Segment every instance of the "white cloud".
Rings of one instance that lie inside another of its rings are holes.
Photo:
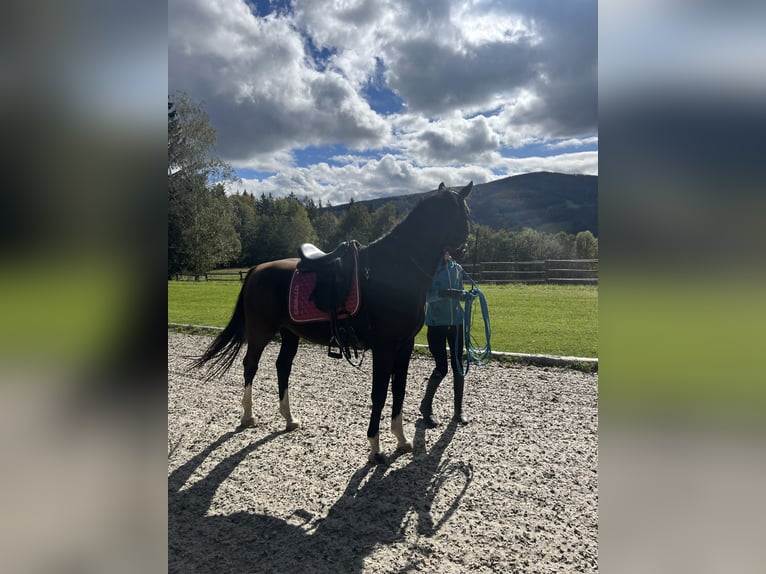
[[[467,166],[460,167],[442,166],[417,167],[405,158],[388,154],[379,159],[366,160],[361,158],[350,158],[345,165],[337,166],[321,163],[306,167],[291,167],[283,169],[279,174],[262,180],[243,180],[230,186],[229,192],[247,191],[258,195],[262,193],[283,196],[292,192],[299,197],[306,195],[334,204],[345,203],[351,198],[364,199],[393,195],[403,195],[435,189],[442,180],[450,186],[473,180],[477,183],[491,180],[495,177],[490,170],[481,167]]]
[[[277,17],[255,18],[239,0],[170,0],[169,88],[183,90],[202,102],[219,136],[219,153],[234,163],[245,163],[256,154],[344,140],[347,145],[364,147],[378,145],[387,134],[386,123],[373,112],[349,80],[335,71],[318,72],[306,59],[304,39],[287,18]]]
[[[332,2],[293,0],[292,10],[257,19],[242,0],[169,0],[169,88],[183,90],[202,103],[218,133],[218,153],[236,167],[279,172],[275,177],[245,184],[277,195],[315,193],[328,199],[421,191],[448,179],[460,184],[466,177],[481,181],[536,169],[597,174],[597,152],[512,160],[500,155],[505,149],[569,139],[568,147],[596,133],[597,1],[524,0],[512,3],[496,0],[336,0]],[[396,93],[404,102],[403,112],[389,116],[374,112],[364,95],[371,80]],[[294,151],[313,146],[337,145],[343,145],[351,154],[313,165],[296,166]],[[548,148],[553,153],[563,141]]]
[[[498,149],[500,138],[483,115],[467,119],[460,114],[455,114],[448,118],[426,122],[416,122],[417,128],[409,131],[404,123],[399,131],[401,144],[404,149],[421,164],[434,163],[458,164],[487,162],[488,154]]]
[[[507,175],[516,175],[529,172],[540,171],[548,171],[575,174],[598,175],[598,152],[593,151],[562,154],[554,156],[513,158],[503,158],[496,163],[498,167],[502,166],[505,170]]]
[[[469,3],[458,9],[452,19],[453,25],[460,28],[462,36],[468,43],[477,46],[486,43],[493,43],[508,42],[517,43],[523,40],[528,40],[534,46],[538,41],[533,22],[522,17],[518,14],[490,12],[479,12],[471,11]]]
[[[230,192],[246,191],[258,195],[262,193],[282,196],[292,193],[299,197],[307,196],[335,205],[348,202],[352,198],[359,200],[394,195],[403,195],[435,189],[442,180],[448,185],[466,184],[469,180],[479,184],[503,177],[536,171],[549,171],[567,173],[596,175],[598,171],[598,152],[579,152],[546,157],[507,158],[494,153],[490,165],[438,165],[416,166],[406,157],[388,154],[379,159],[372,159],[355,156],[342,157],[344,164],[339,166],[330,165],[324,162],[304,167],[285,167],[277,175],[261,180],[243,180],[229,187]]]
[[[381,30],[386,31],[391,25],[391,13],[383,1],[371,0],[363,0],[359,2],[335,2],[333,8],[329,7],[327,2],[317,2],[313,0],[294,0],[295,26],[309,36],[317,47],[334,50],[334,54],[330,59],[332,67],[338,70],[353,84],[358,87],[364,84],[374,71],[380,42]]]
[[[545,147],[549,149],[560,149],[576,147],[581,147],[591,145],[598,145],[598,136],[591,136],[593,137],[579,138],[572,138],[545,144]]]

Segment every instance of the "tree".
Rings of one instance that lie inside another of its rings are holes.
[[[169,97],[168,120],[168,273],[184,272],[203,273],[223,263],[228,263],[239,255],[241,247],[234,225],[235,219],[231,204],[226,199],[223,182],[233,179],[233,168],[212,154],[216,141],[215,132],[203,110],[182,92]]]
[[[312,224],[317,236],[317,246],[326,251],[334,249],[337,244],[336,239],[338,235],[338,220],[329,209],[324,209],[319,211],[313,219]]]
[[[579,259],[594,259],[598,257],[598,241],[590,231],[581,231],[575,236],[574,249],[574,256]]]
[[[253,196],[245,192],[246,193],[229,196],[229,202],[231,203],[234,215],[234,226],[240,240],[241,246],[241,252],[235,263],[240,266],[249,266],[254,263],[257,252],[259,217],[257,213],[256,203]]]
[[[240,253],[240,242],[234,227],[234,215],[221,184],[208,188],[202,183],[201,176],[196,185],[182,190],[171,192],[169,200],[169,272],[205,273],[219,264],[231,261]]]
[[[581,247],[579,256],[575,245],[576,239],[574,235],[561,231],[554,234],[547,234],[528,228],[518,231],[511,231],[506,229],[494,230],[488,226],[474,225],[468,239],[468,252],[464,260],[468,262],[493,261],[522,261],[552,259],[568,259],[573,257],[588,258],[597,258],[597,241],[588,230],[580,238]],[[479,237],[478,246],[476,240],[477,233]]]
[[[399,218],[393,204],[391,203],[386,203],[375,211],[372,215],[370,239],[376,239],[382,236],[389,231],[399,222]]]
[[[182,92],[178,92],[169,97],[168,128],[168,175],[171,187],[180,179],[193,179],[198,175],[204,176],[206,183],[233,180],[233,168],[210,153],[216,147],[217,137],[215,131],[202,107],[191,100],[188,95]],[[176,183],[176,187],[182,187]]]
[[[337,242],[354,239],[363,244],[368,244],[371,238],[372,224],[372,219],[368,210],[365,206],[357,202],[350,202],[348,208],[339,220]]]
[[[549,240],[549,246],[546,258],[551,259],[569,259],[573,251],[574,247],[575,236],[564,231],[560,231],[552,236],[548,236]]]
[[[467,246],[467,250],[463,258],[463,262],[501,261],[510,259],[510,255],[511,250],[509,246],[510,236],[510,232],[503,230],[495,231],[491,227],[478,224],[474,224],[469,235]]]
[[[543,245],[543,235],[539,232],[530,228],[525,228],[520,232],[515,233],[514,236],[512,260],[519,261],[530,261],[544,259],[546,256]]]
[[[318,214],[319,214],[322,207],[322,202],[320,197],[318,203],[314,201],[314,199],[308,196],[304,196],[301,201],[305,208],[310,221],[313,223]]]
[[[271,260],[296,256],[299,245],[306,242],[316,243],[317,237],[309,219],[305,208],[301,202],[294,198],[270,198],[265,198],[268,210],[260,214],[253,261],[250,263],[258,263]]]

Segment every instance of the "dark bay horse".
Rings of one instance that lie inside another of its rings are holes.
[[[384,462],[379,443],[379,425],[390,382],[393,396],[391,431],[397,437],[397,452],[412,452],[412,444],[404,436],[402,413],[408,369],[416,335],[423,325],[425,297],[438,263],[444,251],[458,252],[467,241],[469,210],[465,201],[474,186],[472,182],[462,188],[447,188],[441,183],[438,190],[425,196],[403,221],[382,237],[358,251],[360,308],[352,323],[359,342],[372,352],[372,408],[367,435],[371,447],[370,462]],[[252,385],[263,350],[278,332],[281,336],[281,345],[276,364],[279,395],[279,409],[290,431],[301,424],[292,417],[289,404],[288,381],[300,338],[327,346],[332,338],[328,322],[298,323],[291,320],[288,307],[291,278],[300,260],[293,258],[263,263],[250,270],[244,282],[231,321],[192,366],[200,367],[212,360],[211,376],[222,373],[230,368],[243,344],[247,341],[247,351],[243,361],[245,386],[242,403],[244,411],[241,421],[243,426],[252,425]]]

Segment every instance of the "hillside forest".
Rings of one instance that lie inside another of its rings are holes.
[[[342,241],[353,239],[365,244],[385,234],[407,215],[392,202],[351,202],[340,209],[305,196],[275,197],[268,195],[256,196],[247,192],[231,195],[225,194],[225,182],[234,181],[233,169],[212,154],[216,141],[215,132],[202,108],[181,92],[168,99],[168,273],[202,273],[221,267],[249,267],[265,261],[296,256],[300,243],[310,242],[325,250],[332,250]],[[515,230],[490,226],[472,222],[465,261],[525,261],[547,259],[589,259],[598,257],[598,240],[589,229],[571,233],[564,231],[549,233],[526,227]]]

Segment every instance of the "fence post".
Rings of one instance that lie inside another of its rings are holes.
[[[475,275],[478,262],[479,238],[480,231],[477,227],[476,232],[473,262],[472,271]],[[480,281],[477,277],[474,281]]]

